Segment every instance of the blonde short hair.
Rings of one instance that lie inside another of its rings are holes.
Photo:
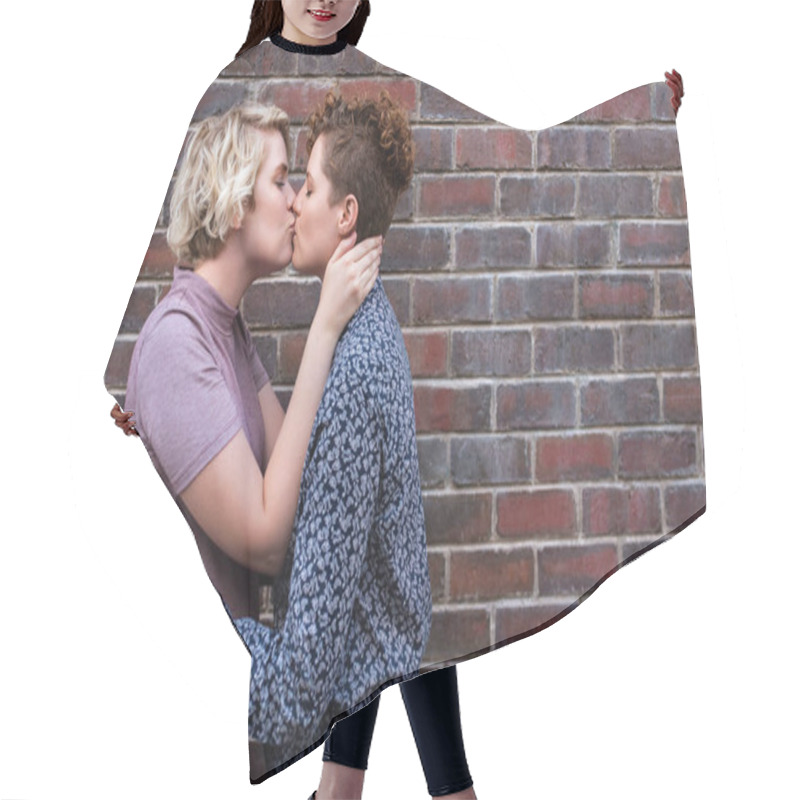
[[[222,114],[207,118],[199,124],[191,137],[177,175],[170,203],[170,220],[167,232],[167,243],[180,262],[193,265],[218,255],[236,219],[241,219],[251,203],[257,175],[266,153],[260,131],[276,130],[281,134],[289,152],[289,119],[287,113],[277,107],[250,103],[236,106]]]

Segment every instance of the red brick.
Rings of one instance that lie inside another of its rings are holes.
[[[492,517],[492,498],[490,492],[468,492],[451,494],[426,494],[423,499],[428,545],[477,543],[488,541],[491,535]]]
[[[449,457],[447,443],[442,437],[417,437],[417,446],[419,462],[421,484],[423,489],[429,489],[443,486],[449,477]]]
[[[506,436],[469,436],[456,438],[451,441],[451,471],[454,484],[458,486],[469,486],[492,485],[525,482],[530,482],[531,474],[528,442],[523,438]]]
[[[665,82],[660,82],[653,87],[654,90],[652,99],[653,119],[659,121],[663,121],[675,123],[676,116],[671,104],[672,96],[672,92]]]
[[[576,532],[576,514],[575,499],[572,490],[552,489],[515,492],[499,492],[497,498],[497,534],[503,537],[534,539],[543,539],[568,536]]]
[[[456,169],[489,169],[496,170],[532,167],[533,147],[529,132],[510,128],[461,128],[456,131]]]
[[[382,273],[428,271],[443,268],[450,262],[450,239],[449,232],[445,227],[425,226],[398,226],[389,228],[387,235],[381,262]]]
[[[637,127],[617,129],[614,134],[613,147],[613,166],[617,169],[677,169],[681,166],[675,127],[663,128],[647,128]]]
[[[287,333],[280,336],[278,355],[278,370],[275,382],[295,384],[307,337],[306,332],[298,332],[296,333]]]
[[[575,214],[576,187],[574,178],[566,175],[539,175],[530,177],[504,177],[500,179],[500,210],[503,216],[509,218],[518,218],[569,217]]]
[[[270,378],[274,380],[278,373],[278,335],[254,333],[252,337],[256,350],[261,361]]]
[[[502,321],[524,321],[568,319],[573,317],[575,284],[573,277],[566,275],[527,275],[522,277],[512,276],[501,276],[498,281],[497,300],[497,320]]]
[[[653,182],[651,178],[641,175],[607,175],[582,175],[579,182],[579,196],[576,213],[580,218],[591,218],[648,217],[653,216]]]
[[[493,331],[479,330],[477,331],[455,331],[452,334],[451,367],[453,374],[459,377],[529,375],[531,370],[531,338],[530,331]]]
[[[693,291],[691,274],[687,271],[680,272],[664,272],[659,275],[660,299],[660,312],[661,316],[678,317],[694,317],[695,312],[693,298]]]
[[[696,377],[689,377],[685,378],[665,378],[663,385],[664,398],[663,403],[664,418],[665,422],[678,423],[702,423],[702,417],[700,379]]]
[[[328,91],[334,88],[335,83],[331,80],[310,80],[306,78],[301,79],[273,80],[267,80],[262,83],[258,92],[257,99],[259,103],[276,105],[288,114],[292,123],[303,124],[314,109],[322,103]]]
[[[542,267],[594,267],[613,266],[612,243],[613,230],[611,224],[573,223],[541,223],[536,226],[536,265]]]
[[[471,322],[487,322],[491,320],[492,298],[491,279],[455,277],[449,277],[438,279],[416,279],[412,288],[413,310],[413,321],[417,324],[443,323],[448,324]]]
[[[610,167],[611,160],[610,139],[608,131],[592,128],[584,128],[564,126],[556,126],[539,132],[537,142],[537,169],[606,169]]]
[[[513,639],[532,634],[552,624],[570,609],[571,605],[567,603],[557,604],[547,604],[501,607],[496,610],[495,631],[495,640],[498,645]]]
[[[325,76],[330,75],[344,76],[371,75],[376,72],[376,63],[368,56],[353,47],[349,47],[337,54],[330,54],[317,58],[300,57],[298,73],[301,74]],[[263,72],[262,74],[274,74],[270,72]]]
[[[404,277],[396,278],[383,277],[382,283],[388,299],[394,311],[400,325],[405,325],[409,323],[410,319],[410,288],[408,279]]]
[[[446,589],[445,584],[445,555],[442,553],[433,553],[428,551],[428,564],[431,587],[432,601],[435,603],[444,599]]]
[[[614,367],[614,334],[610,328],[571,327],[543,328],[536,331],[534,337],[534,364],[536,373],[565,373],[608,371]]]
[[[444,661],[450,662],[489,648],[490,644],[490,618],[488,610],[482,609],[451,610],[435,610],[432,617],[432,627],[426,651],[422,660],[423,665],[434,664]]]
[[[636,122],[649,121],[651,117],[651,105],[649,85],[644,85],[618,96],[599,105],[579,115],[572,121],[585,123],[590,122]]]
[[[660,408],[658,386],[656,378],[625,378],[609,380],[592,380],[581,388],[581,422],[583,426],[600,425],[604,426],[642,424],[659,422]]]
[[[191,122],[197,122],[210,116],[223,113],[247,99],[247,86],[237,81],[218,81],[211,84],[196,107],[193,117]]]
[[[658,487],[650,486],[635,486],[633,487],[597,487],[583,490],[583,522],[584,532],[589,535],[616,535],[650,533],[659,533],[661,529],[660,493]]]
[[[639,537],[634,541],[627,540],[622,543],[622,552],[621,561],[624,563],[629,563],[633,560],[641,555],[646,551],[653,548],[657,544],[661,543],[665,540],[665,536],[661,534],[652,534],[647,537]]]
[[[590,545],[586,546],[558,546],[543,548],[538,555],[539,583],[539,594],[544,596],[563,595],[581,595],[592,589],[617,568],[618,563],[616,549],[613,545]]]
[[[152,285],[147,286],[135,285],[133,289],[119,329],[119,333],[138,333],[149,315],[156,306],[156,287]]]
[[[576,424],[576,409],[574,388],[571,382],[559,381],[531,381],[500,385],[497,389],[497,429],[501,431],[545,429],[549,428],[572,427]]]
[[[634,223],[620,223],[619,241],[620,265],[641,265],[666,266],[689,265],[689,248],[688,229],[686,223],[655,222],[651,223]]]
[[[450,386],[439,386],[417,385],[414,389],[414,400],[417,431],[421,433],[466,431],[486,431],[490,430],[491,386],[463,388],[454,388]]]
[[[664,479],[668,477],[690,475],[696,474],[698,466],[697,459],[698,453],[696,435],[694,431],[672,432],[647,432],[621,433],[619,440],[619,475],[624,478],[647,478]]]
[[[697,367],[697,357],[695,328],[693,323],[624,325],[621,330],[621,351],[623,368],[627,370],[671,369],[684,369]]]
[[[406,331],[403,336],[408,354],[412,376],[416,378],[433,377],[441,377],[447,375],[448,334],[444,332],[428,332]]]
[[[412,221],[414,214],[414,195],[415,191],[413,185],[410,185],[398,198],[394,211],[392,219],[393,222],[403,221],[408,222]]]
[[[659,183],[657,205],[658,215],[666,217],[686,217],[687,211],[684,183],[682,175],[664,175],[660,177]]]
[[[584,318],[592,319],[601,318],[618,318],[627,319],[653,316],[654,307],[654,289],[652,277],[646,276],[615,276],[603,275],[601,276],[582,276],[579,280],[579,315]]]
[[[512,267],[529,267],[532,263],[532,243],[531,234],[528,228],[520,226],[493,226],[487,228],[481,227],[469,227],[459,230],[456,234],[456,268],[461,269],[490,269]]]
[[[608,479],[613,476],[614,447],[613,438],[605,434],[583,434],[570,436],[543,436],[538,438],[536,444],[536,480],[542,482],[561,482]]]
[[[417,84],[414,80],[406,78],[364,78],[360,79],[342,81],[339,86],[342,96],[346,99],[363,98],[378,99],[383,91],[387,92],[393,101],[410,114],[415,114],[417,106]]]
[[[450,560],[450,600],[456,602],[498,599],[532,595],[534,583],[534,554],[532,548],[517,548],[513,550],[495,550],[487,549],[476,551],[452,550]]]
[[[286,51],[274,45],[270,42],[264,41],[249,50],[234,60],[222,71],[221,76],[226,77],[257,77],[266,75],[275,76],[295,75],[297,71],[298,54]]]
[[[446,121],[444,120],[478,122],[491,122],[488,117],[472,109],[428,84],[421,84],[420,117],[425,120]]]
[[[495,178],[482,176],[465,177],[459,175],[418,178],[419,192],[418,213],[421,217],[436,218],[445,218],[484,216],[494,213],[495,195]]]
[[[668,529],[672,531],[681,526],[704,507],[706,503],[706,491],[704,483],[697,483],[673,485],[668,487],[665,492],[665,499],[666,521]]]
[[[309,137],[308,129],[304,127],[294,129],[293,148],[293,154],[290,154],[290,160],[293,155],[294,163],[294,171],[302,173],[290,181],[296,194],[298,193],[305,179],[305,173],[307,166],[309,154],[307,148]]]
[[[244,319],[248,325],[270,329],[289,328],[308,328],[313,318],[320,297],[320,281],[307,281],[267,279],[253,284],[244,295],[242,307]]]
[[[178,259],[168,247],[165,233],[154,233],[147,251],[139,273],[139,278],[152,278],[156,277],[171,278]]]
[[[113,346],[112,351],[106,370],[104,377],[104,384],[107,389],[120,389],[126,386],[130,362],[135,344],[134,340],[124,340],[116,339]]]
[[[424,172],[448,171],[453,169],[453,128],[423,127],[416,127],[413,131],[415,146],[415,171],[419,173]]]

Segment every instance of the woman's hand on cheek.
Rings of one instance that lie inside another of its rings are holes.
[[[377,278],[384,238],[379,236],[366,239],[355,245],[356,236],[354,232],[340,242],[328,263],[323,281],[320,300],[315,319],[330,333],[338,338],[353,315],[373,287]]]

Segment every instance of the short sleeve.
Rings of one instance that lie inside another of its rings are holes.
[[[242,427],[240,416],[220,369],[196,322],[189,315],[179,312],[165,314],[142,344],[137,370],[134,412],[137,424],[148,448],[157,460],[164,478],[173,494],[178,495],[185,490],[198,474],[224,447]]]

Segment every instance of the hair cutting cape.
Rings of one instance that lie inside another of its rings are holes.
[[[285,565],[282,592],[264,579],[258,612],[237,625],[254,658],[250,713],[251,779],[256,783],[293,762],[324,739],[334,718],[362,705],[384,687],[414,674],[483,653],[539,631],[571,611],[622,565],[681,530],[705,510],[703,436],[686,205],[671,93],[662,82],[641,86],[544,131],[519,130],[497,123],[419,80],[397,73],[349,46],[337,54],[292,53],[267,40],[226,66],[199,102],[191,124],[246,100],[278,105],[291,116],[293,180],[297,189],[306,165],[304,121],[332,87],[347,96],[388,94],[408,111],[416,145],[415,179],[399,201],[381,261],[381,286],[399,323],[410,364],[423,507],[430,606],[417,618],[418,663],[393,661],[391,651],[376,673],[370,652],[315,674],[312,663],[302,676],[281,665],[309,661],[308,653],[256,652],[262,643],[285,635],[293,563]],[[280,399],[288,400],[302,340],[313,314],[320,285],[289,270],[255,283],[242,302],[242,316]],[[106,385],[123,402],[131,353],[143,323],[170,287],[175,260],[165,244],[166,200],[107,366]],[[352,619],[328,614],[326,564],[318,563],[319,603],[303,609],[304,633],[322,649],[338,646],[352,634]],[[356,552],[347,554],[349,574],[357,588],[362,563]],[[354,594],[349,615],[373,607]],[[385,620],[372,618],[359,624],[380,629]],[[344,395],[360,388],[338,384]]]

